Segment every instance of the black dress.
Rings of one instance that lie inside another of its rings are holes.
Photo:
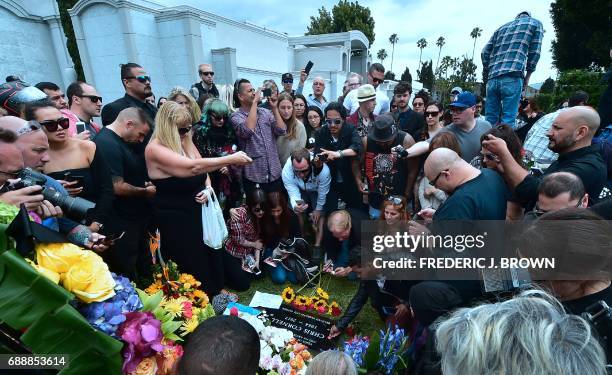
[[[154,200],[154,213],[161,237],[161,249],[162,255],[166,261],[173,260],[178,266],[180,272],[191,274],[202,283],[202,288],[211,298],[220,292],[224,282],[222,256],[223,250],[214,250],[204,244],[203,239],[201,212],[201,205],[195,201],[195,196],[204,189],[206,174],[186,178],[170,177],[151,181],[156,187],[156,194]]]
[[[73,178],[77,177],[83,189],[77,196],[93,202],[97,205],[88,212],[85,222],[88,225],[95,221],[102,224],[108,224],[114,218],[114,211],[113,206],[115,197],[110,172],[108,166],[102,156],[96,151],[92,162],[88,168],[78,168],[48,173],[49,176],[57,180],[62,180],[66,179],[67,174]],[[101,232],[105,233],[103,229]]]

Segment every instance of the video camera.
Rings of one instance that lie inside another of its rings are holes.
[[[85,218],[89,209],[95,208],[95,203],[89,201],[79,197],[73,197],[67,194],[62,193],[51,187],[45,187],[47,180],[46,176],[29,168],[25,168],[19,173],[18,177],[20,180],[15,183],[6,185],[2,192],[18,190],[30,186],[40,186],[43,188],[41,193],[45,199],[54,205],[60,207],[65,216],[78,222],[82,222]]]

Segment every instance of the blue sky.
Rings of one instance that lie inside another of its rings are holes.
[[[398,34],[399,42],[395,47],[393,71],[400,75],[407,65],[415,78],[418,66],[419,52],[415,42],[423,36],[428,42],[428,47],[423,50],[423,59],[432,59],[435,65],[438,54],[435,42],[440,35],[446,39],[446,44],[442,50],[442,57],[446,55],[456,57],[466,54],[471,58],[473,42],[469,35],[472,29],[477,26],[483,29],[482,35],[477,41],[476,46],[475,63],[479,66],[478,75],[480,80],[480,52],[495,30],[504,23],[510,21],[521,11],[526,10],[543,23],[545,31],[540,61],[531,79],[532,83],[542,82],[550,76],[556,78],[556,70],[552,67],[551,42],[554,37],[554,32],[549,11],[551,0],[515,0],[509,1],[473,0],[456,1],[442,0],[366,0],[359,3],[370,8],[375,22],[375,40],[371,50],[373,60],[377,61],[376,54],[379,49],[385,48],[390,56],[383,63],[388,70],[391,64],[391,46],[387,39],[393,32]],[[225,0],[221,1],[199,0],[156,0],[156,2],[168,5],[188,5],[240,21],[246,21],[294,36],[304,35],[310,22],[310,16],[318,14],[317,10],[323,5],[329,10],[339,1],[307,1],[293,2],[277,0]]]

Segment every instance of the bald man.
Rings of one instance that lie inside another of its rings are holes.
[[[553,123],[547,134],[549,141],[549,149],[560,154],[559,158],[545,171],[545,175],[560,171],[571,172],[580,178],[590,198],[589,205],[596,203],[607,178],[607,168],[597,146],[591,144],[594,135],[600,125],[600,117],[594,109],[584,106],[577,106],[562,110]],[[509,186],[514,190],[514,194],[520,203],[529,210],[534,207],[538,197],[538,188],[542,178],[531,175],[516,162],[510,153],[504,141],[489,134],[488,139],[483,142],[483,146],[500,159],[499,168]]]
[[[448,193],[449,197],[438,210],[428,209],[420,211],[419,215],[425,218],[431,218],[435,221],[440,220],[505,220],[506,214],[506,203],[509,196],[509,191],[499,173],[489,169],[478,170],[465,161],[455,152],[446,148],[438,148],[431,152],[424,165],[424,172],[431,185]]]
[[[197,100],[200,96],[205,95],[211,95],[216,98],[220,97],[219,96],[219,92],[214,82],[214,73],[212,65],[208,64],[200,64],[198,67],[198,74],[201,80],[201,81],[193,84],[190,89],[190,94]]]
[[[325,88],[325,82],[322,77],[319,76],[314,78],[312,88],[313,93],[308,95],[307,102],[308,106],[315,106],[319,108],[324,113],[326,108],[329,102],[323,95]]]

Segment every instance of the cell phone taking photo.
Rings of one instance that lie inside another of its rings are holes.
[[[118,235],[112,234],[100,239],[100,240],[95,243],[97,244],[102,244],[106,246],[110,246],[112,245],[123,237],[125,233],[125,232],[126,231],[122,232]]]
[[[272,91],[271,88],[267,88],[262,91],[263,92],[263,96],[266,97],[270,97],[272,95]]]
[[[309,74],[314,64],[313,62],[309,60],[304,70],[305,73],[308,74]]]

